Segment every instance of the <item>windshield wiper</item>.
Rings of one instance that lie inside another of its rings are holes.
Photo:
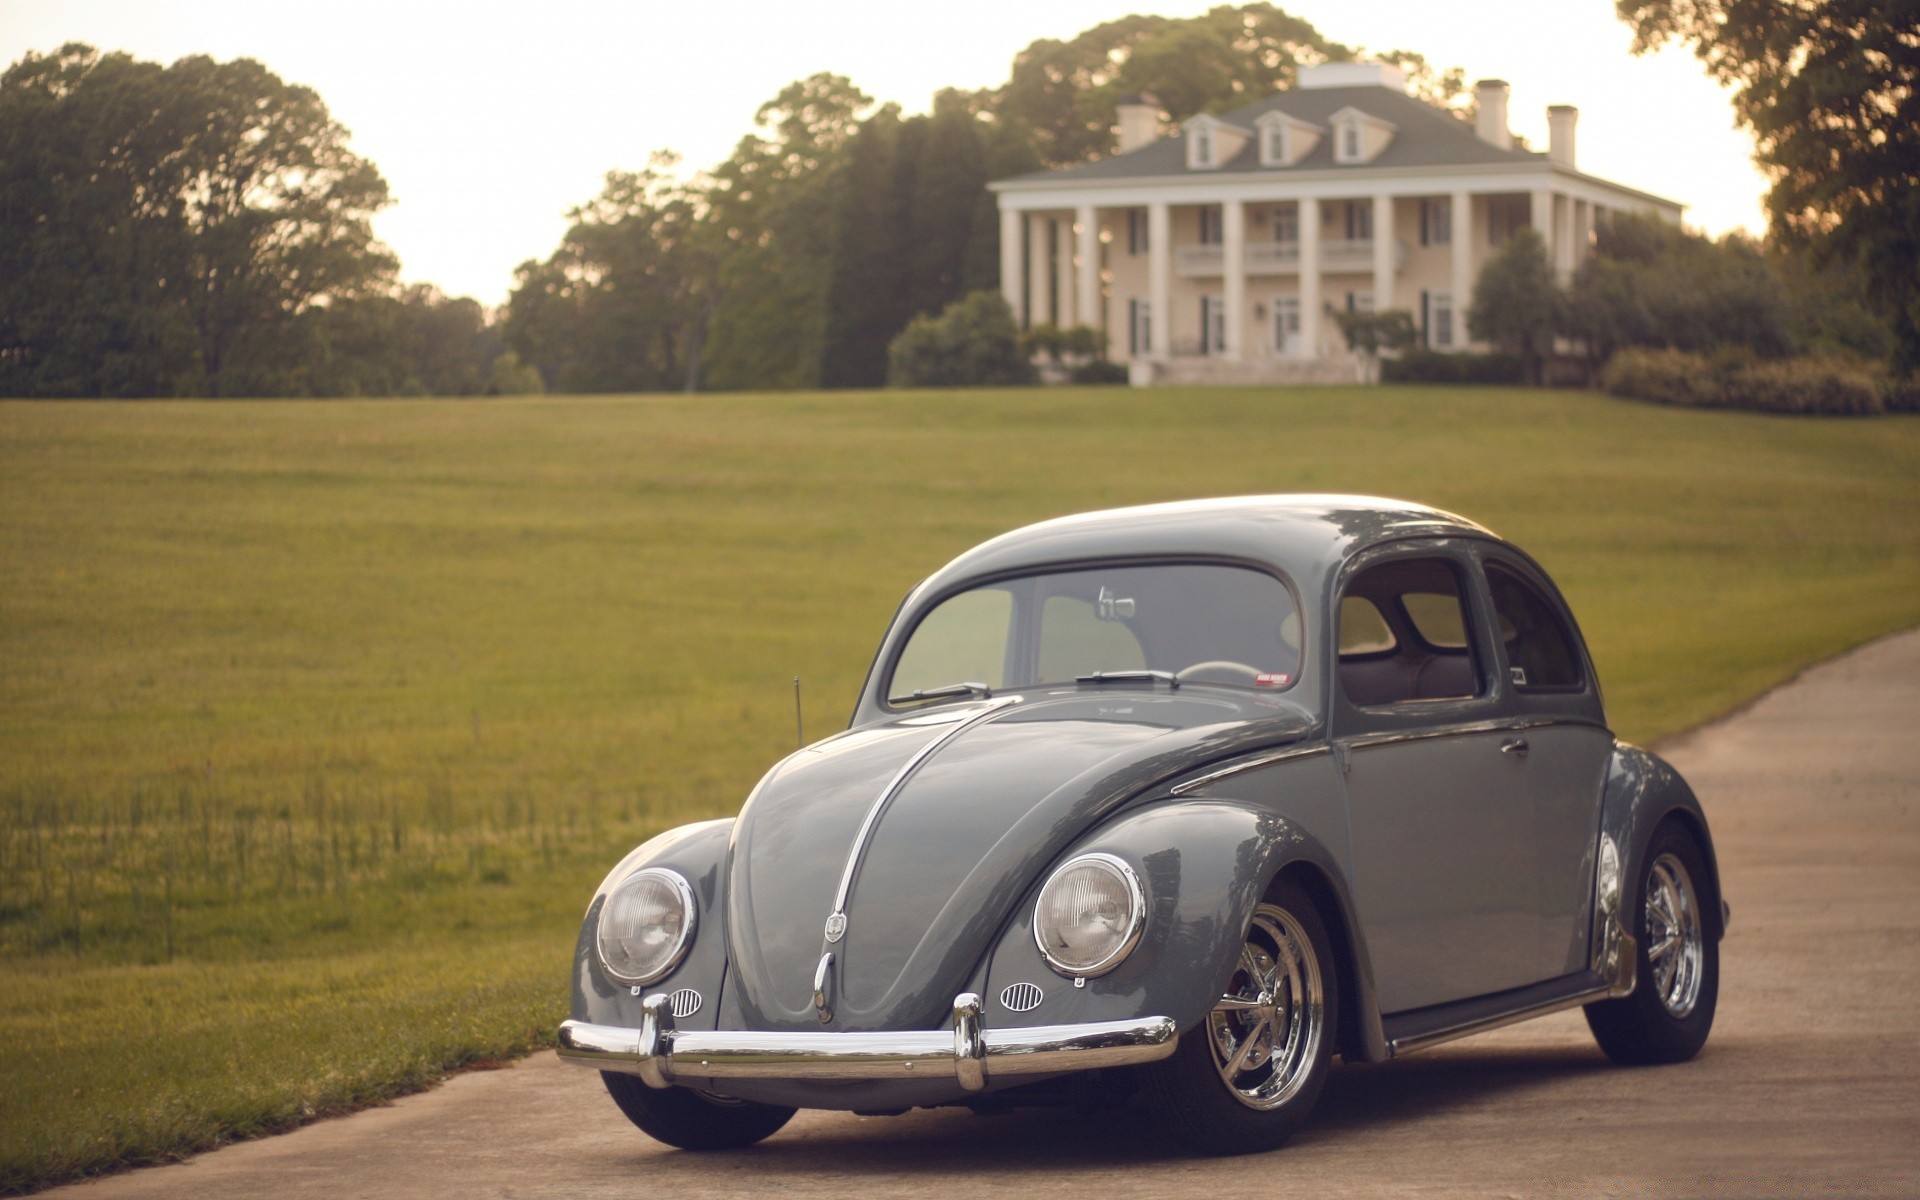
[[[1171,691],[1180,688],[1180,680],[1173,672],[1153,669],[1098,671],[1089,674],[1076,676],[1076,683],[1097,683],[1159,681],[1167,683]]]
[[[991,698],[993,691],[990,685],[982,682],[964,681],[933,688],[917,690],[910,695],[889,697],[887,702],[894,704],[978,695],[982,698]]]

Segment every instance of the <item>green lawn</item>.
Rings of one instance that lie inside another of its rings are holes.
[[[564,1012],[565,967],[577,918],[599,876],[634,841],[667,824],[733,811],[755,777],[792,743],[791,676],[805,678],[810,735],[843,722],[876,639],[905,589],[958,551],[1009,526],[1083,509],[1197,496],[1305,490],[1376,493],[1425,501],[1475,517],[1531,549],[1566,590],[1593,646],[1618,730],[1648,740],[1708,719],[1835,651],[1920,620],[1920,419],[1807,420],[1663,409],[1576,393],[1390,388],[1268,391],[1090,389],[972,393],[285,403],[0,404],[0,1190],[167,1156],[416,1087],[448,1068],[541,1045]]]

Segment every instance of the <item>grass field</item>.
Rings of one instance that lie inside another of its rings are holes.
[[[1294,490],[1370,492],[1426,501],[1479,519],[1531,549],[1566,590],[1593,646],[1617,729],[1650,740],[1714,716],[1823,656],[1920,620],[1920,419],[1805,420],[1661,409],[1568,392],[1393,388],[1266,391],[1092,390],[462,402],[0,404],[0,1191],[175,1154],[414,1088],[450,1068],[540,1046],[564,1013],[565,966],[578,916],[599,876],[636,840],[671,823],[733,811],[759,772],[792,745],[791,677],[805,678],[810,737],[838,728],[892,608],[909,585],[972,543],[1017,524],[1087,508],[1197,496]]]

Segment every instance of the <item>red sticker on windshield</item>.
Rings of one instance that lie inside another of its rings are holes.
[[[1285,673],[1258,673],[1255,678],[1255,686],[1266,688],[1284,688],[1290,683],[1290,675]]]

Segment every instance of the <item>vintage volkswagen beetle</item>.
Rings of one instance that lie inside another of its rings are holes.
[[[1353,496],[1274,496],[1169,504],[1079,515],[1016,530],[966,553],[910,592],[881,644],[847,731],[796,751],[765,774],[736,819],[690,824],[640,845],[609,874],[589,905],[573,963],[572,1018],[560,1028],[559,1054],[601,1071],[617,1104],[647,1134],[688,1149],[740,1146],[769,1136],[801,1106],[881,1113],[945,1103],[1000,1107],[1098,1090],[1142,1092],[1186,1143],[1212,1153],[1277,1146],[1312,1109],[1334,1056],[1369,1062],[1580,1004],[1600,1045],[1617,1062],[1675,1062],[1695,1055],[1712,1025],[1725,911],[1704,813],[1672,767],[1609,733],[1592,665],[1561,595],[1529,556],[1471,521],[1416,505]]]

